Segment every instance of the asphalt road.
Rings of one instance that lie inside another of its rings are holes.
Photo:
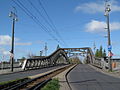
[[[0,75],[0,82],[8,81],[22,78],[29,76],[35,75],[38,74],[43,73],[56,68],[61,67],[60,65],[58,66],[52,67],[40,69],[35,70],[31,70],[27,71],[14,73],[2,75]]]
[[[120,90],[120,78],[117,78],[110,76],[107,75],[97,71],[88,65],[79,65],[73,69],[68,75],[68,77],[67,77],[69,82],[72,89],[73,90]]]

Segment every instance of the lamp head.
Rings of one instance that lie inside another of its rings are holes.
[[[18,18],[15,18],[15,21],[18,21]]]
[[[10,11],[9,16],[10,17],[12,17],[12,13]]]
[[[105,12],[104,16],[108,16],[108,12]]]

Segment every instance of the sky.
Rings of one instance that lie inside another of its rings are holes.
[[[14,11],[13,7],[15,7],[15,12],[17,16],[18,21],[15,22],[15,50],[14,48],[15,55],[14,53],[15,59],[17,59],[23,57],[27,57],[29,53],[30,54],[39,55],[41,50],[43,50],[44,52],[45,43],[47,43],[47,55],[51,54],[52,52],[56,50],[58,44],[59,44],[61,48],[73,48],[90,47],[93,49],[94,42],[96,46],[96,49],[100,47],[101,44],[106,50],[107,52],[107,38],[104,37],[107,35],[107,31],[104,29],[106,26],[106,18],[104,15],[105,8],[105,4],[104,0],[0,0],[0,53],[0,60],[9,60],[9,55],[10,55],[9,51],[11,50],[11,46],[12,26],[12,17],[9,17],[9,12]],[[120,11],[120,0],[109,0],[110,8],[111,8],[110,17],[111,43],[112,41],[112,51],[114,55],[114,57],[119,57],[120,55],[120,40],[119,36],[120,32],[120,17],[119,19]]]

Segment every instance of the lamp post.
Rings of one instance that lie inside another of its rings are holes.
[[[109,53],[108,58],[109,70],[112,71],[111,58],[111,42],[110,35],[110,31],[109,18],[109,12],[111,11],[110,6],[110,5],[106,3],[105,14],[107,21],[107,29],[106,27],[107,31],[108,43],[108,48],[110,48],[108,51],[108,55]],[[106,2],[107,2],[107,1],[106,0]]]
[[[14,55],[14,31],[15,23],[18,19],[17,18],[16,12],[15,14],[16,10],[14,6],[13,8],[14,10],[10,12],[9,17],[13,18],[12,19],[12,42],[10,54],[10,58],[11,70],[13,73],[13,69]]]

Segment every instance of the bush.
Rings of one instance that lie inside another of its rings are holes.
[[[52,80],[45,85],[41,90],[59,90],[60,86],[59,84],[59,80],[58,79],[54,79]]]

